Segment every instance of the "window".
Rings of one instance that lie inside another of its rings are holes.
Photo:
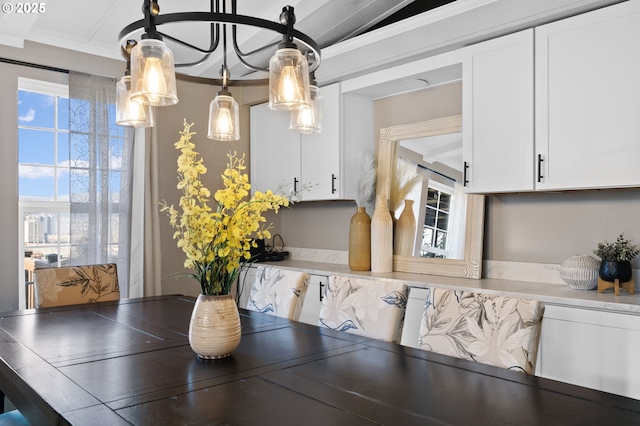
[[[19,230],[21,249],[25,255],[25,281],[31,281],[31,274],[35,266],[58,264],[64,259],[69,258],[70,246],[69,163],[68,90],[66,86],[20,78],[19,82],[18,101],[18,140],[19,206],[22,225]]]
[[[440,258],[447,257],[447,241],[452,193],[448,188],[438,185],[434,182],[430,182],[427,194],[426,209],[423,230],[423,235],[420,256],[423,257]]]

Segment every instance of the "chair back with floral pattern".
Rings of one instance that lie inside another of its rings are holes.
[[[36,308],[81,304],[95,302],[120,300],[120,294],[116,263],[102,264],[38,269],[34,269],[34,281],[36,296]]]
[[[408,295],[408,286],[403,283],[370,279],[363,279],[341,276],[330,276],[326,294],[323,300],[319,317],[319,326],[391,342],[400,342]]]
[[[421,349],[530,374],[534,373],[539,339],[544,308],[543,304],[538,301],[430,287],[420,328],[419,345]]]
[[[298,320],[301,312],[305,296],[310,278],[309,274],[302,272],[262,266],[258,266],[256,270],[255,280],[250,293],[247,309],[294,320]]]

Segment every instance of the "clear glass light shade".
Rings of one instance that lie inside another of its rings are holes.
[[[323,98],[318,86],[310,86],[310,90],[311,106],[292,111],[290,119],[290,129],[306,134],[313,133],[322,133],[322,116]]]
[[[309,78],[308,67],[307,61],[300,52],[300,51],[294,48],[283,48],[278,50],[270,60],[269,67],[269,108],[276,110],[295,110],[310,106]]]
[[[235,141],[240,139],[239,128],[239,109],[237,103],[231,95],[218,94],[210,104],[209,114],[208,137],[210,139],[225,141]]]
[[[135,102],[157,106],[163,106],[172,105],[178,103],[173,54],[161,40],[153,39],[141,39],[131,51],[131,80],[132,84],[131,97]]]
[[[152,106],[138,103],[131,100],[130,95],[130,76],[123,76],[118,82],[116,86],[116,123],[121,126],[144,127],[152,127],[155,125]]]

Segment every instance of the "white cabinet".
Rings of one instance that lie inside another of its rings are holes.
[[[247,304],[254,281],[256,271],[254,267],[249,267],[242,269],[238,277],[237,286],[234,295],[238,303],[238,308],[246,308]]]
[[[300,322],[309,323],[307,324],[317,325],[320,311],[328,282],[328,276],[320,275],[310,274],[310,279],[308,287],[299,319]]]
[[[533,152],[534,136],[534,75],[534,55],[533,28],[468,47],[463,52],[463,157],[465,168],[465,191],[469,193],[483,193],[534,190]]]
[[[426,288],[411,287],[409,293],[405,315],[401,339],[401,345],[420,349],[418,343],[421,323],[428,293],[428,289]]]
[[[640,186],[640,91],[640,49],[636,48],[640,35],[640,2],[625,2],[464,48],[463,57],[463,158],[468,167],[466,192],[480,193],[623,187]]]
[[[373,152],[374,143],[372,126],[373,106],[371,101],[348,95],[342,95],[339,82],[321,88],[323,99],[322,134],[301,134],[289,128],[290,113],[285,111],[271,111],[265,103],[251,107],[251,125],[250,158],[252,190],[275,190],[284,186],[287,190],[299,191],[303,186],[308,188],[298,194],[302,201],[320,200],[353,199],[355,195],[355,180],[357,176],[354,170],[366,151]]]
[[[542,323],[541,340],[536,369],[536,375],[634,398],[640,400],[640,364],[637,360],[640,349],[640,316],[550,305],[546,304]]]
[[[626,2],[541,26],[536,28],[536,152],[541,158],[541,178],[536,188],[545,190],[636,186],[640,185],[640,81],[640,50],[637,45],[640,38],[640,2]]]

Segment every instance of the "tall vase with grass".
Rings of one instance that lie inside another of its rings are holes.
[[[349,239],[349,256],[348,260],[349,268],[354,271],[367,271],[371,270],[371,218],[366,211],[366,204],[371,201],[374,192],[376,171],[375,166],[375,162],[372,154],[368,153],[361,164],[361,169],[358,174],[356,189],[356,197],[357,211],[352,217],[350,222]]]

